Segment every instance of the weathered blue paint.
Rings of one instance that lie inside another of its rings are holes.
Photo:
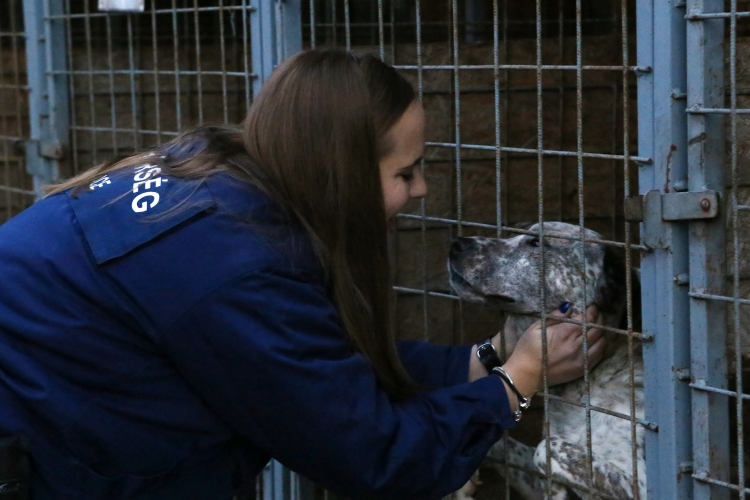
[[[688,272],[687,230],[685,222],[666,222],[662,220],[660,203],[646,203],[642,231],[647,225],[655,241],[644,241],[653,249],[643,254],[641,265],[643,317],[643,332],[654,336],[654,342],[644,343],[645,378],[645,420],[657,423],[658,429],[647,431],[646,448],[649,499],[687,499],[692,497],[692,480],[684,465],[692,460],[691,425],[691,396],[688,381],[678,376],[678,371],[690,367],[689,306],[688,290],[675,282],[675,277]],[[686,167],[687,155],[685,102],[672,96],[676,93],[684,93],[686,86],[685,8],[674,0],[637,0],[637,19],[638,67],[652,67],[652,72],[640,72],[638,86],[639,156],[653,158],[652,163],[641,165],[639,175],[639,190],[642,195],[654,190],[666,193],[674,191],[675,184],[684,184],[687,177]]]
[[[62,2],[49,0],[24,0],[23,5],[26,40],[26,53],[29,96],[30,139],[26,144],[26,164],[28,173],[33,176],[37,199],[43,196],[43,186],[59,179],[59,162],[65,155],[68,145],[69,123],[69,100],[67,75],[63,74],[67,66],[65,25],[61,18],[49,18],[63,13]]]
[[[722,302],[691,297],[690,302],[691,375],[694,384],[692,392],[692,423],[694,498],[702,500],[723,500],[729,498],[730,489],[702,480],[706,478],[721,481],[729,481],[729,441],[728,396],[721,394],[699,390],[702,385],[723,389],[727,389],[726,330],[726,305]],[[724,19],[696,19],[687,21],[687,107],[724,108]],[[687,115],[688,188],[690,192],[714,190],[722,197],[724,190],[724,115],[707,113]],[[712,220],[692,221],[689,226],[690,269],[689,287],[692,292],[722,294],[725,287],[725,224],[723,216]],[[724,8],[723,0],[687,0],[687,10],[690,15],[722,12]],[[726,204],[719,213],[726,214]]]
[[[250,25],[252,60],[252,73],[257,75],[252,86],[254,94],[258,92],[273,70],[280,62],[302,49],[301,0],[253,0],[250,18]]]

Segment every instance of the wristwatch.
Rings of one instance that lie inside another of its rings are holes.
[[[476,353],[478,358],[488,373],[492,373],[493,367],[502,366],[502,362],[498,356],[495,348],[489,337],[488,339],[477,345],[477,349]]]

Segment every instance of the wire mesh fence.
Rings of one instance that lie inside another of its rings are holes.
[[[744,429],[748,416],[748,353],[749,300],[747,245],[750,240],[748,231],[747,208],[748,203],[747,122],[745,115],[750,112],[746,95],[748,83],[747,64],[749,3],[736,0],[724,2],[700,2],[690,5],[686,17],[689,32],[695,39],[695,46],[703,40],[720,39],[721,44],[712,54],[723,63],[715,68],[717,74],[706,77],[707,85],[718,80],[719,91],[711,95],[705,89],[688,96],[687,109],[689,123],[707,123],[714,126],[709,132],[722,134],[726,142],[718,147],[720,153],[699,151],[713,163],[708,167],[714,176],[708,182],[725,183],[726,265],[715,272],[719,279],[709,283],[699,282],[690,287],[691,306],[699,310],[715,310],[717,315],[727,326],[727,348],[716,355],[721,358],[712,368],[694,375],[690,385],[697,398],[708,398],[713,404],[708,410],[715,416],[728,409],[729,427],[727,437],[729,453],[725,463],[730,467],[723,471],[715,450],[723,441],[710,442],[703,450],[696,446],[695,459],[696,498],[745,498],[749,494],[747,444]],[[702,445],[702,435],[693,440]]]
[[[670,436],[683,421],[651,421],[643,397],[670,394],[642,387],[655,357],[641,361],[641,346],[660,354],[671,345],[688,357],[664,361],[680,399],[693,438],[675,447],[688,457],[649,457],[649,477],[694,478],[687,490],[697,498],[745,497],[748,492],[744,428],[750,396],[745,359],[750,351],[750,273],[745,251],[750,239],[746,125],[748,121],[748,2],[699,0],[667,7],[650,0],[538,0],[529,3],[506,0],[371,0],[312,0],[302,2],[302,41],[306,47],[339,47],[378,54],[412,81],[427,114],[427,145],[422,166],[431,194],[401,213],[391,235],[399,337],[446,343],[474,343],[501,330],[509,315],[501,308],[489,308],[461,300],[450,287],[445,263],[453,237],[540,237],[538,288],[543,306],[534,316],[555,308],[545,279],[553,269],[554,245],[566,240],[575,248],[607,248],[620,254],[626,269],[639,266],[642,255],[663,283],[653,285],[654,276],[642,276],[652,289],[644,294],[644,313],[669,318],[666,334],[657,320],[641,328],[638,274],[624,273],[620,315],[603,325],[619,355],[622,393],[614,404],[601,399],[602,366],[588,368],[575,393],[547,385],[521,427],[496,446],[475,498],[541,498],[566,489],[591,498],[645,498],[644,435]],[[44,19],[65,24],[65,69],[48,69],[46,76],[67,79],[70,138],[62,175],[69,176],[97,164],[161,143],[194,126],[209,123],[239,123],[250,104],[259,75],[254,69],[250,18],[259,6],[249,0],[151,0],[142,13],[101,12],[93,0],[65,0],[61,13],[48,11]],[[30,136],[22,0],[0,4],[0,222],[9,219],[34,201],[34,183],[25,170],[23,141]],[[653,181],[662,194],[724,188],[717,169],[727,178],[721,214],[726,222],[726,247],[723,234],[693,222],[675,228],[674,253],[681,262],[651,260],[660,252],[624,207],[664,165],[666,178]],[[575,429],[578,473],[563,478],[553,438],[560,437],[559,417]],[[592,301],[591,252],[582,252],[581,262],[569,262],[583,274],[579,303]],[[622,491],[602,480],[601,462],[614,463],[624,475]],[[565,221],[577,228],[563,237],[540,222]],[[512,450],[538,448],[538,461],[518,462]],[[259,480],[257,498],[285,497],[291,490],[264,488]],[[681,312],[656,310],[673,291]],[[660,122],[657,100],[666,97],[672,119]],[[667,58],[678,83],[669,87],[662,72]],[[710,258],[727,250],[726,270],[718,257],[717,272]],[[667,31],[677,50],[659,46]],[[727,323],[728,349],[716,321]],[[668,336],[671,343],[655,345],[657,335]],[[316,497],[334,498],[333,493],[318,491]]]
[[[94,1],[67,0],[65,13],[62,17],[67,27],[68,75],[70,83],[71,147],[73,172],[77,172],[95,164],[161,143],[194,126],[209,123],[237,123],[241,121],[251,101],[253,75],[251,71],[248,15],[251,9],[247,0],[219,0],[200,3],[188,0],[171,0],[148,2],[145,11],[139,14],[99,12]]]
[[[635,87],[637,71],[634,50],[634,3],[568,1],[527,3],[500,1],[419,1],[414,3],[326,1],[303,4],[303,41],[310,47],[344,47],[363,52],[373,52],[397,68],[413,82],[427,113],[427,147],[422,166],[431,194],[402,213],[392,235],[399,331],[402,338],[418,338],[445,343],[471,343],[501,330],[505,313],[461,301],[450,289],[445,262],[452,237],[459,236],[509,237],[539,232],[528,227],[541,221],[564,221],[580,226],[574,239],[584,238],[583,226],[599,231],[594,243],[621,250],[628,266],[638,264],[637,226],[624,222],[623,200],[635,192],[637,164],[649,159],[637,157]],[[632,302],[641,300],[628,277],[624,323],[609,326],[612,336],[621,336],[631,374],[628,409],[623,413],[591,404],[588,393],[572,401],[546,388],[537,409],[523,418],[529,422],[511,436],[533,448],[550,432],[550,404],[579,409],[571,423],[583,429],[581,449],[589,471],[581,477],[584,491],[605,498],[617,497],[596,487],[592,463],[607,445],[595,437],[603,415],[626,422],[627,436],[624,442],[636,495],[639,482],[637,433],[643,417],[636,395],[640,332]],[[527,463],[513,463],[508,454],[494,454],[503,478],[509,477],[509,469],[523,470],[521,482],[549,476],[540,495],[556,492],[550,449],[540,470]],[[511,483],[489,471],[475,498],[520,498]]]
[[[26,75],[25,40],[22,5],[20,0],[11,0],[0,4],[0,169],[2,170],[0,182],[0,223],[9,219],[31,204],[34,199],[31,178],[25,171],[24,150],[21,143],[29,136],[28,113],[28,95]]]

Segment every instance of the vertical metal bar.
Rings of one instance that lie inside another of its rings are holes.
[[[389,4],[390,10],[390,30],[391,52],[391,57],[390,64],[396,64],[396,57],[395,26],[395,12],[394,7],[395,1],[391,0]]]
[[[618,206],[619,204],[617,198],[618,161],[614,159],[611,163],[612,167],[612,199],[613,201],[611,209],[611,233],[613,239],[617,239]],[[617,142],[618,108],[619,89],[617,83],[613,82],[612,87],[612,125],[613,129],[612,133],[611,154],[617,155]]]
[[[499,9],[498,0],[493,0],[493,57],[494,109],[495,131],[495,194],[496,216],[496,237],[500,238],[502,234],[503,211],[502,202],[502,174],[501,129],[500,97],[499,44]],[[504,360],[508,357],[505,335],[500,335],[500,358]],[[506,480],[504,486],[504,499],[509,500],[510,496],[510,482]],[[505,451],[504,477],[508,478],[508,455]],[[503,437],[503,450],[508,450],[507,442],[508,436],[504,432]]]
[[[245,91],[245,104],[247,109],[251,104],[251,81],[254,75],[252,74],[250,60],[248,26],[249,0],[242,0],[242,17],[243,63]]]
[[[88,92],[90,125],[91,129],[90,133],[91,139],[92,158],[94,164],[98,163],[98,143],[96,119],[95,102],[93,79],[93,60],[92,51],[91,24],[89,8],[89,3],[84,1],[84,20],[86,45]]]
[[[275,479],[273,466],[276,461],[271,461],[266,464],[260,475],[262,479],[262,500],[275,500],[274,497]]]
[[[17,26],[16,8],[21,6],[11,0],[10,4],[11,10],[11,36],[12,66],[15,107],[16,122],[15,132],[11,132],[7,124],[7,117],[4,117],[5,126],[3,130],[5,134],[13,134],[18,141],[24,136],[22,102],[21,67],[19,63],[19,39],[24,29]],[[20,188],[25,191],[27,178],[20,170],[23,165],[15,151],[11,152],[11,144],[6,138],[4,142],[5,172],[5,186],[11,188],[10,169],[11,155],[13,155],[14,170],[18,173],[16,178]],[[6,189],[6,214],[8,219],[14,215],[13,200],[19,200],[18,208],[23,210],[31,201],[31,195],[19,193],[12,193],[10,189]]]
[[[198,105],[198,123],[202,125],[204,121],[203,114],[203,93],[202,70],[201,52],[200,27],[200,23],[198,5],[198,0],[194,0],[194,13],[195,45],[196,71]]]
[[[655,499],[686,499],[692,497],[692,484],[681,465],[690,462],[692,453],[690,390],[686,382],[678,379],[677,372],[690,364],[689,302],[686,290],[675,282],[675,277],[688,271],[687,234],[685,225],[666,223],[661,220],[660,208],[647,203],[645,216],[646,222],[642,227],[643,243],[653,249],[643,254],[641,263],[643,331],[655,339],[643,345],[644,364],[645,420],[656,423],[658,431],[646,429],[646,453],[648,476],[648,497]],[[685,12],[678,4],[670,1],[636,0],[637,22],[638,67],[653,68],[652,72],[640,72],[638,81],[639,155],[653,159],[653,163],[641,166],[639,174],[639,188],[642,195],[652,190],[663,192],[672,191],[674,181],[685,177],[686,153],[686,121],[684,104],[672,98],[673,89],[686,89]],[[655,234],[643,233],[646,223]]]
[[[537,147],[537,172],[538,180],[537,218],[540,242],[540,268],[539,289],[541,293],[542,312],[547,310],[545,289],[546,265],[544,247],[544,186],[543,131],[543,77],[542,66],[543,62],[542,39],[542,5],[541,0],[536,0],[535,4],[536,54]],[[544,413],[544,424],[545,436],[550,436],[549,401],[549,387],[547,374],[548,360],[546,325],[546,319],[543,314],[541,318],[542,336],[542,366]],[[550,440],[545,439],[545,498],[551,498],[552,490],[552,485],[549,479],[552,471],[551,464],[551,453]]]
[[[498,0],[493,0],[493,59],[494,109],[495,131],[495,183],[496,227],[497,225],[496,237],[500,238],[502,234],[502,218],[503,214],[502,199],[502,172],[501,131],[500,96],[499,45],[499,13]],[[501,359],[506,359],[505,344],[505,340],[504,335],[501,335]]]
[[[139,126],[137,100],[137,96],[141,90],[136,88],[135,77],[135,71],[136,69],[134,53],[133,18],[133,14],[126,14],[127,24],[127,37],[128,47],[129,69],[129,77],[131,100],[131,117],[133,133],[133,142],[132,149],[136,152],[139,148]]]
[[[9,134],[8,117],[4,113],[0,115],[0,145],[2,145],[2,153],[0,157],[3,167],[4,179],[3,187],[11,188],[10,173],[10,146],[9,141],[2,135]],[[9,220],[12,216],[12,212],[11,208],[12,204],[11,189],[4,189],[5,207],[5,215],[4,220]],[[4,64],[2,56],[0,57],[0,75],[5,75],[5,70]],[[21,118],[20,113],[16,113],[16,119],[20,124]],[[12,26],[10,29],[11,33],[15,32]],[[12,10],[14,4],[11,1],[10,5]],[[13,41],[16,35],[11,35]],[[11,16],[14,14],[11,9]],[[11,18],[13,23],[16,20]],[[0,95],[4,91],[0,90]]]
[[[564,94],[565,72],[561,70],[558,73],[559,82],[558,93],[558,127],[559,139],[558,150],[564,150],[564,103]],[[564,0],[558,0],[558,55],[559,57],[558,64],[564,64]],[[563,221],[563,172],[564,160],[562,156],[557,156],[557,163],[558,185],[558,220]]]
[[[60,16],[63,12],[62,3],[45,0],[27,0],[24,4],[24,16],[26,35],[27,72],[29,85],[29,102],[30,140],[27,144],[26,151],[27,171],[34,176],[34,189],[38,198],[43,196],[42,186],[57,180],[59,176],[59,160],[67,148],[69,119],[68,110],[68,85],[66,71],[66,42],[64,22],[58,17],[51,19],[51,15]],[[47,151],[53,150],[59,158],[41,156],[41,145]]]
[[[310,32],[311,48],[314,49],[316,48],[316,35],[315,12],[315,0],[310,0],[310,7],[309,5],[310,13]]]
[[[155,118],[156,144],[161,145],[161,117],[160,113],[161,109],[160,96],[159,71],[158,33],[157,33],[156,10],[156,4],[152,2],[151,19],[152,45],[153,71],[154,98]],[[222,41],[223,39],[223,32],[222,34]]]
[[[423,336],[424,340],[429,340],[428,303],[428,283],[426,221],[426,202],[424,197],[420,199],[421,228],[422,264],[423,290],[423,319],[424,331]],[[418,96],[420,103],[424,104],[424,93],[422,47],[422,31],[421,8],[421,0],[416,0],[415,7],[416,37],[417,71]],[[419,164],[423,176],[426,175],[424,154]]]
[[[630,392],[631,461],[633,473],[633,492],[636,499],[641,498],[641,493],[638,474],[643,475],[647,471],[639,471],[638,464],[638,421],[636,409],[635,358],[633,304],[633,279],[632,266],[631,227],[629,222],[624,222],[624,229],[626,284],[626,310],[628,338],[627,340],[629,373],[628,377]],[[622,88],[623,164],[623,184],[624,201],[630,197],[630,154],[629,113],[629,47],[628,24],[628,0],[621,0],[621,34],[622,72]]]
[[[344,0],[344,6],[345,28],[346,46],[346,50],[351,50],[351,34],[350,13],[350,9],[349,0]]]
[[[280,48],[280,59],[275,62],[276,65],[302,50],[302,31],[301,4],[302,0],[284,0],[278,2],[279,7],[278,11],[281,18],[280,26],[283,28],[275,33],[279,39],[277,43]]]
[[[219,0],[219,14],[220,36],[219,42],[221,62],[220,63],[221,70],[222,94],[223,118],[224,124],[229,122],[227,86],[226,51],[225,45],[224,24],[224,9],[223,0]]]
[[[576,0],[575,6],[576,10],[576,128],[577,145],[576,143],[578,184],[578,203],[582,265],[582,302],[579,306],[583,308],[584,314],[588,303],[588,298],[586,294],[586,281],[585,222],[584,191],[583,158],[583,96],[582,73],[582,9],[581,0]],[[593,464],[589,374],[587,332],[588,326],[584,315],[583,333],[584,373],[583,373],[585,393],[586,457],[586,484],[590,489],[593,485]]]
[[[177,9],[176,0],[172,0],[172,28],[173,42],[174,64],[175,92],[175,103],[176,123],[177,131],[182,132],[181,95],[180,74],[179,51],[179,34],[177,16]]]
[[[79,165],[78,140],[78,130],[71,130],[70,137],[70,145],[72,164],[72,172],[76,173]],[[77,122],[75,99],[75,80],[71,77],[69,80],[69,95],[68,93],[70,116],[70,124],[74,126]],[[65,26],[66,30],[67,52],[67,66],[72,69],[74,66],[73,62],[72,37],[72,31],[71,20],[68,16]],[[70,0],[65,0],[64,12],[70,12]]]
[[[503,0],[503,55],[502,59],[503,63],[507,64],[509,59],[508,29],[508,2],[511,0]],[[503,97],[504,123],[510,123],[510,88],[509,69],[503,69],[504,87],[505,91]],[[502,219],[504,225],[508,223],[509,219],[509,189],[505,189],[501,195],[502,197],[501,203],[503,203],[505,208]],[[510,187],[510,156],[507,151],[504,154],[506,168],[504,172],[505,185]],[[509,131],[509,127],[505,127],[505,143],[508,144]]]
[[[454,113],[454,129],[455,145],[454,149],[455,161],[456,205],[457,235],[461,236],[463,231],[462,194],[461,137],[460,75],[459,74],[459,67],[460,61],[458,27],[458,5],[457,0],[452,0],[451,5],[451,23],[453,71]],[[461,345],[464,341],[464,312],[463,301],[459,301],[458,306],[458,337],[454,340]]]
[[[106,30],[105,34],[107,42],[108,68],[110,101],[110,118],[111,136],[113,153],[116,157],[119,153],[117,137],[116,100],[114,86],[114,67],[112,43],[111,16],[105,16]],[[73,123],[76,123],[74,118]]]
[[[724,107],[724,21],[720,19],[687,21],[687,51],[690,56],[687,62],[687,105],[717,108]],[[693,430],[693,464],[694,478],[708,477],[722,481],[729,480],[729,408],[727,396],[695,389],[692,393]],[[726,306],[723,302],[690,298],[691,376],[695,384],[726,389]],[[716,114],[689,114],[687,118],[688,134],[688,190],[693,191],[710,189],[724,194],[724,116]],[[725,287],[725,226],[721,217],[711,220],[691,222],[689,230],[690,258],[690,289],[701,293],[722,294]],[[729,489],[697,480],[693,484],[695,499],[708,500],[729,499]],[[723,0],[687,0],[687,7],[690,14],[723,12]],[[741,420],[741,400],[737,399],[738,415]],[[740,467],[739,474],[742,479],[745,472]],[[741,465],[742,453],[741,447],[739,458]],[[745,482],[741,479],[739,485],[743,487]],[[736,0],[732,0],[732,5],[736,8]],[[734,91],[734,78],[731,83]]]
[[[459,71],[460,58],[459,49],[458,24],[458,11],[457,0],[452,0],[452,35],[453,67],[454,117],[455,156],[456,188],[456,214],[458,235],[461,236],[462,232],[462,183],[461,148],[461,128],[460,86]]]
[[[291,490],[290,471],[282,466],[278,461],[271,461],[271,469],[273,476],[273,487],[272,491],[274,500],[291,500]]]
[[[378,0],[378,24],[379,46],[379,55],[381,60],[385,60],[384,43],[384,37],[383,14],[383,0]]]
[[[253,73],[258,76],[253,83],[253,92],[256,96],[262,85],[270,75],[274,67],[276,51],[276,31],[274,2],[259,0],[253,0],[254,9],[250,14],[250,28],[252,56],[251,57]]]
[[[296,53],[302,48],[301,23],[301,0],[271,1],[254,0],[253,4],[254,8],[250,14],[250,26],[253,72],[257,76],[253,83],[253,90],[256,94],[276,66],[284,59]],[[277,33],[277,25],[283,26],[282,33]],[[277,14],[281,16],[280,24],[276,18]],[[276,3],[281,4],[276,8]]]
[[[733,324],[735,339],[735,357],[736,399],[737,433],[736,431],[737,449],[738,488],[742,492],[739,499],[744,500],[747,498],[745,491],[746,484],[745,469],[744,426],[743,397],[744,390],[743,381],[743,354],[740,321],[740,261],[738,196],[739,184],[738,168],[737,99],[737,0],[730,0],[731,17],[730,22],[730,97],[731,157],[730,170],[732,191],[731,196],[732,218],[732,244],[733,248],[732,271]]]

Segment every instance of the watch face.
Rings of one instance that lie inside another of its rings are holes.
[[[483,355],[486,352],[493,352],[493,354],[495,350],[494,347],[491,343],[486,343],[479,346],[478,347],[478,351],[481,351]]]

